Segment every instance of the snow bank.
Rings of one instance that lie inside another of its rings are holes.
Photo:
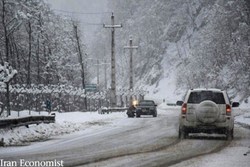
[[[240,105],[241,108],[244,109],[250,109],[250,96],[249,98],[244,100]]]
[[[4,146],[16,146],[27,145],[31,142],[37,141],[46,140],[51,137],[60,135],[67,134],[86,129],[94,127],[112,124],[112,120],[113,121],[127,115],[124,113],[116,113],[101,115],[96,112],[71,112],[67,113],[56,113],[56,123],[52,124],[48,124],[32,125],[28,128],[24,127],[19,127],[11,129],[0,129],[0,139],[4,139]],[[29,111],[20,112],[20,116],[25,116],[29,114]],[[12,113],[12,117],[16,117],[17,113]],[[40,113],[32,112],[32,116]],[[41,114],[47,114],[49,113],[43,112]]]
[[[250,130],[250,108],[246,109],[248,108],[241,108],[241,113],[237,116],[235,118],[235,123],[239,124],[244,127],[247,128],[249,128]]]

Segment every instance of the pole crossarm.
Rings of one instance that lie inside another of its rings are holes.
[[[124,46],[124,49],[138,49],[140,47],[138,46]]]
[[[122,28],[122,24],[118,25],[107,25],[103,24],[103,27],[106,28]]]

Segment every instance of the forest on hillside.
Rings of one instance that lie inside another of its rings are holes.
[[[36,84],[51,85],[60,84],[64,84],[76,86],[81,86],[81,80],[80,65],[78,59],[78,54],[76,32],[74,28],[77,24],[73,19],[57,15],[52,11],[49,5],[42,0],[0,0],[0,44],[0,63],[6,62],[19,72],[13,80],[11,84],[23,84],[27,85]],[[85,49],[83,43],[81,43],[83,51]]]
[[[109,8],[114,11],[116,18],[116,23],[121,23],[124,25],[122,30],[117,30],[117,49],[118,63],[128,67],[128,53],[124,53],[123,46],[128,44],[129,36],[133,36],[135,43],[141,48],[135,54],[135,74],[137,87],[144,85],[156,85],[164,78],[168,78],[170,72],[176,72],[177,88],[183,90],[190,88],[205,87],[214,87],[228,90],[231,97],[241,94],[241,100],[250,96],[250,1],[246,0],[152,0],[140,0],[136,1],[130,0],[109,0]],[[128,73],[125,68],[119,68],[121,74]],[[120,78],[120,84],[123,84],[127,77]],[[97,40],[108,38],[106,36],[100,35]]]
[[[242,99],[250,96],[250,2],[245,0],[149,0],[109,0],[109,10],[114,12],[116,23],[124,25],[122,29],[116,31],[117,80],[118,88],[128,88],[129,63],[128,52],[124,48],[128,43],[130,36],[134,39],[134,44],[139,46],[138,50],[134,51],[135,84],[137,88],[158,85],[161,80],[168,77],[169,73],[176,72],[177,89],[182,89],[201,87],[214,87],[229,90],[231,97],[240,94]],[[41,0],[0,0],[0,63],[7,62],[18,71],[11,84],[41,84],[48,85],[63,84],[81,87],[82,80],[81,67],[79,60],[79,44],[83,57],[82,61],[85,65],[85,82],[91,82],[96,76],[96,67],[87,66],[87,57],[110,61],[110,31],[100,27],[91,46],[87,49],[84,44],[84,40],[81,36],[80,28],[75,29],[78,25],[74,19],[55,14],[48,4]],[[100,85],[104,85],[104,74],[101,69],[100,80]],[[103,19],[104,24],[111,23],[106,14]],[[86,54],[89,49],[90,55]]]

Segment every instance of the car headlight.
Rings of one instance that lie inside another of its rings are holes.
[[[133,100],[132,104],[135,106],[138,105],[138,101],[137,100]]]

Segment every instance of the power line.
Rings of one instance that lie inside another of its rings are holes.
[[[109,14],[113,12],[91,12],[87,13],[79,12],[66,11],[64,10],[54,9],[52,10],[57,11],[64,14],[60,14],[60,15],[70,19],[71,18],[72,20],[73,15],[76,14],[86,15],[90,15],[99,14],[97,15],[102,14]],[[87,22],[79,20],[77,20],[77,22],[84,25],[95,26],[103,25],[103,23],[95,23]]]
[[[62,14],[61,16],[62,16],[66,17],[64,19],[68,21],[73,20],[74,20],[78,23],[80,24],[94,26],[98,26],[103,25],[103,23],[97,22],[86,22],[86,20],[83,20],[79,19],[81,20],[77,19],[73,19],[75,18],[71,15]]]
[[[91,25],[89,26],[94,25],[92,26],[99,25],[97,26],[102,25],[104,24],[102,23],[92,23],[77,21],[81,24],[86,25]]]
[[[79,12],[69,11],[57,9],[52,9],[55,11],[63,13],[75,14],[84,15],[99,15],[106,14],[110,14],[113,12]]]

